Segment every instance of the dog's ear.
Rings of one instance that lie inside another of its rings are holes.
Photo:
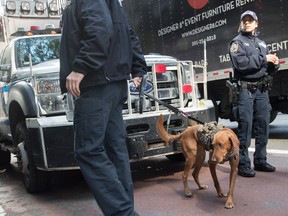
[[[239,148],[240,143],[238,139],[239,138],[237,138],[234,136],[230,136],[229,138],[235,148],[237,145]]]
[[[236,134],[230,129],[229,130],[229,139],[231,142],[234,148],[235,147],[239,147],[240,143],[239,139],[238,139]]]
[[[225,133],[228,137],[232,145],[232,147],[239,147],[240,143],[240,142],[237,136],[233,130],[229,128],[223,128],[221,131]]]

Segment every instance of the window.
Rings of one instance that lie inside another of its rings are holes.
[[[2,18],[0,15],[0,42],[5,42],[4,38],[5,40],[4,35],[4,31],[3,27],[4,29],[3,24]]]
[[[11,66],[11,48],[10,46],[6,46],[1,56],[1,65],[8,65],[10,64]],[[6,76],[4,77],[8,77],[8,71],[4,70],[5,71],[0,71],[0,76],[2,77]]]
[[[23,38],[18,40],[15,45],[16,49],[16,67],[19,68],[25,67],[29,67],[29,55],[31,54],[32,65],[34,65],[38,64],[52,60],[59,59],[60,47],[60,37],[59,35],[57,36],[37,37]]]

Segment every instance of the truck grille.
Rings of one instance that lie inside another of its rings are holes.
[[[182,85],[186,78],[183,69],[179,70],[177,66],[177,62],[166,64],[166,71],[160,73],[155,70],[155,65],[160,64],[156,62],[149,65],[147,74],[148,76],[148,83],[145,92],[177,108],[181,107],[180,106],[179,91],[179,77],[181,77]],[[123,114],[139,113],[139,93],[137,89],[133,85],[132,80],[129,83],[129,97],[123,108]],[[143,112],[153,111],[157,110],[157,105],[159,106],[159,110],[168,109],[162,105],[158,105],[158,103],[145,96],[144,103]],[[188,99],[184,95],[184,99],[187,102]],[[131,109],[129,113],[129,105]],[[156,81],[153,80],[156,79]]]

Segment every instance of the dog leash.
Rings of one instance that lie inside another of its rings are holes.
[[[170,110],[167,121],[167,126],[166,130],[168,131],[169,130],[170,120],[171,122],[171,117],[172,113],[171,110]]]

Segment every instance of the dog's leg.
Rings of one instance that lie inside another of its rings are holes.
[[[224,193],[223,192],[219,183],[216,171],[217,161],[213,161],[212,158],[213,152],[210,152],[209,156],[209,160],[208,162],[210,171],[214,184],[214,186],[216,190],[219,197],[225,197],[228,195]]]
[[[225,208],[230,209],[234,207],[233,196],[233,194],[235,186],[237,174],[238,165],[239,163],[239,159],[235,159],[233,156],[229,161],[231,169],[230,178],[229,187],[228,196],[225,204]]]
[[[184,192],[187,197],[191,197],[192,195],[192,193],[189,187],[188,183],[187,179],[188,181],[188,176],[191,169],[195,162],[195,156],[193,157],[186,157],[185,165],[184,170],[182,176],[183,184],[184,188]]]
[[[202,185],[200,182],[199,177],[199,173],[202,167],[205,160],[205,156],[206,156],[205,150],[202,146],[198,145],[196,158],[195,167],[193,171],[192,175],[197,185],[200,190],[205,189],[209,188],[208,187],[207,185]]]

